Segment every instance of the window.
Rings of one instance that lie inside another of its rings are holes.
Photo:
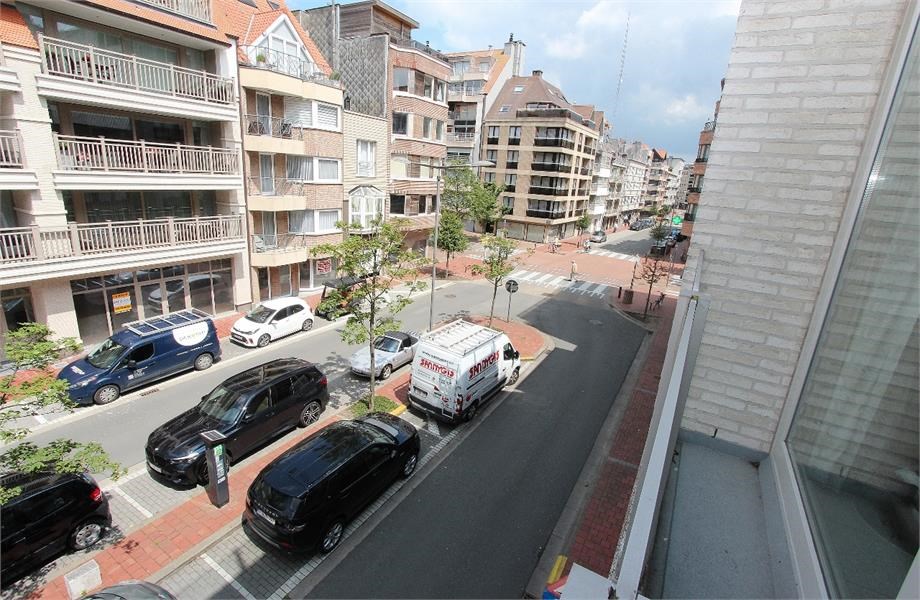
[[[704,161],[708,160],[708,156],[710,148],[709,143],[704,145],[700,145],[698,152],[697,161]]]
[[[514,94],[518,94],[523,92],[525,88],[525,86],[521,85],[516,85],[518,86],[514,86],[513,91]]]
[[[291,211],[288,213],[289,227],[289,232],[296,234],[305,234],[314,232],[313,219],[313,210],[299,210],[297,211]]]
[[[311,157],[292,155],[286,155],[286,165],[287,179],[295,181],[313,181],[313,158]]]
[[[430,139],[432,135],[432,123],[433,119],[429,117],[423,117],[423,138]]]
[[[465,86],[464,95],[478,95],[483,87],[483,80],[472,80],[465,82]]]
[[[410,69],[402,68],[393,68],[393,90],[405,92],[411,92],[410,87],[412,79],[412,73]]]
[[[497,162],[497,150],[487,150],[486,153],[486,160],[492,162]]]
[[[356,171],[358,176],[363,177],[375,177],[375,160],[376,142],[365,140],[357,140],[357,167]]]
[[[390,195],[390,212],[394,214],[405,214],[406,202],[406,195]]]
[[[482,73],[487,73],[490,69],[492,64],[488,61],[481,61],[478,63],[479,71]]]
[[[449,84],[448,90],[450,94],[461,94],[463,89],[463,82],[454,82]]]
[[[514,205],[514,196],[504,196],[502,199],[502,206],[504,214],[512,214]]]
[[[515,150],[508,150],[506,161],[509,163],[517,163],[519,158],[519,151]]]
[[[319,127],[334,129],[338,129],[338,106],[320,103],[317,103],[317,122]]]
[[[498,126],[489,126],[488,131],[488,137],[491,138],[498,138],[500,133],[500,127]]]
[[[338,182],[339,180],[339,161],[334,159],[318,159],[318,174],[317,181]]]
[[[318,211],[317,224],[317,231],[333,231],[337,230],[336,224],[340,219],[339,210],[323,210]]]
[[[443,130],[444,132],[444,122],[436,119],[435,124],[435,139],[440,141],[444,139]]]
[[[453,71],[453,75],[462,75],[468,71],[470,66],[470,61],[459,61],[452,63]]]
[[[424,76],[424,80],[423,89],[422,95],[429,98],[434,98],[434,78],[429,76]]]
[[[505,177],[505,185],[510,186],[514,186],[516,185],[516,181],[517,175],[515,174],[506,174]]]
[[[358,192],[350,195],[350,223],[356,225],[362,229],[366,229],[370,227],[372,222],[376,219],[382,218],[384,210],[384,196],[380,193],[372,190],[370,194],[367,188],[360,188]]]
[[[489,172],[485,172],[483,175],[484,181],[487,183],[494,183],[495,181],[495,173],[490,171]]]
[[[520,139],[521,135],[521,126],[510,126],[509,129],[509,138],[516,139]]]
[[[502,105],[499,110],[500,113],[510,112],[510,105]]]
[[[393,116],[392,133],[400,135],[408,135],[408,113],[399,113],[395,112],[391,115]]]
[[[139,363],[153,357],[154,353],[154,343],[148,343],[136,348],[129,354],[128,359],[129,360]]]
[[[440,102],[444,102],[445,98],[445,90],[446,86],[445,82],[436,79],[435,84],[435,90],[434,100]]]

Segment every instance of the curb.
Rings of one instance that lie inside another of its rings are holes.
[[[399,416],[400,415],[406,411],[408,407],[405,405],[401,404],[395,408],[388,413],[391,414],[395,416]]]

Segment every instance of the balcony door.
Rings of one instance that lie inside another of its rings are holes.
[[[269,154],[260,154],[260,170],[261,184],[260,188],[263,195],[270,195],[274,194],[274,164],[273,155]]]
[[[264,135],[271,135],[271,105],[270,96],[265,94],[256,94],[256,111],[258,118],[260,132]]]

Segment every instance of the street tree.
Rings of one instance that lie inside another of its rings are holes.
[[[656,245],[662,243],[666,239],[670,232],[670,228],[665,221],[658,221],[649,231],[649,237],[655,241]]]
[[[651,295],[655,284],[667,275],[666,261],[661,260],[660,256],[647,256],[643,259],[642,270],[639,276],[640,279],[649,284],[648,291],[643,317],[646,318],[651,304],[652,299]]]
[[[515,269],[517,264],[526,256],[530,254],[532,250],[526,255],[521,255],[514,259],[515,242],[510,239],[486,234],[482,239],[482,244],[485,249],[485,255],[482,264],[473,265],[470,270],[475,274],[482,274],[486,280],[492,283],[493,289],[489,319],[489,325],[491,328],[494,312],[495,302],[498,288],[507,276]]]
[[[450,274],[449,265],[450,258],[457,253],[464,251],[469,246],[469,240],[464,231],[462,219],[459,214],[453,211],[446,211],[441,215],[439,224],[438,235],[438,247],[446,252],[446,264],[447,278]]]
[[[481,228],[483,232],[487,231],[499,220],[503,217],[504,213],[499,203],[498,198],[500,194],[504,191],[504,186],[491,183],[485,183],[477,180],[472,189],[470,204],[470,216]]]
[[[574,224],[579,233],[579,236],[583,234],[590,226],[592,221],[590,216],[586,214],[583,214],[576,220]]]
[[[109,472],[115,479],[124,472],[119,464],[111,460],[100,444],[94,442],[82,443],[60,438],[44,446],[25,440],[30,430],[21,424],[21,419],[37,415],[50,406],[61,406],[71,412],[76,406],[69,398],[67,382],[56,378],[51,365],[62,357],[77,351],[81,345],[72,338],[54,338],[51,330],[44,324],[24,323],[17,330],[6,333],[5,344],[6,357],[11,366],[8,374],[0,378],[0,443],[7,446],[0,454],[0,471],[25,473],[54,472],[60,473]],[[0,506],[21,493],[19,486],[0,486]]]
[[[452,211],[465,218],[470,216],[472,197],[475,189],[481,185],[480,181],[472,169],[459,161],[451,161],[447,169],[443,169],[443,188],[441,196],[441,210],[445,212]]]
[[[401,328],[395,316],[411,303],[410,294],[425,288],[425,282],[418,279],[420,269],[429,262],[423,255],[403,247],[409,220],[392,218],[386,221],[376,220],[371,223],[369,230],[356,231],[356,227],[345,223],[336,224],[344,233],[343,242],[317,245],[312,251],[314,255],[331,257],[337,266],[337,275],[354,279],[356,283],[348,289],[330,289],[320,307],[334,318],[348,312],[349,316],[341,334],[342,340],[349,344],[368,343],[371,369],[369,384],[369,394],[366,399],[368,411],[372,411],[376,392],[375,341],[388,331]],[[391,296],[390,290],[399,284],[405,284],[405,289]]]

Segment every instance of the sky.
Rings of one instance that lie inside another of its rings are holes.
[[[570,102],[596,105],[612,123],[612,136],[642,141],[652,147],[666,149],[670,155],[695,160],[699,134],[705,122],[711,120],[732,45],[741,0],[383,0],[420,23],[412,37],[446,53],[501,47],[511,34],[526,44],[523,75],[540,68],[546,80],[560,87]],[[291,9],[329,5],[329,0],[286,0]],[[617,90],[627,17],[629,21],[628,40],[618,101]]]

